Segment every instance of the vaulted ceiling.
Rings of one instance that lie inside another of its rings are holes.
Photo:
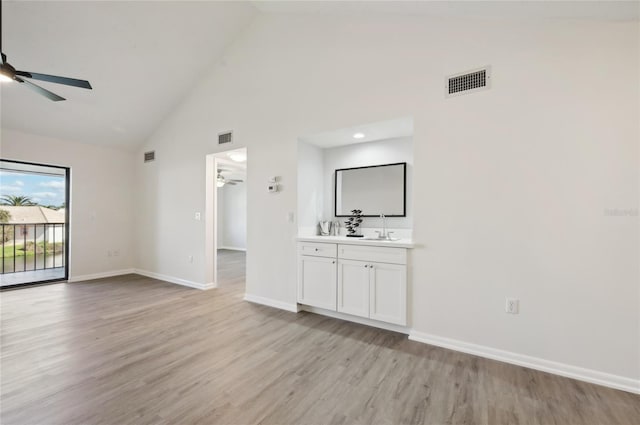
[[[3,83],[1,87],[2,127],[68,140],[132,148],[143,142],[203,75],[221,58],[225,49],[251,21],[257,12],[251,4],[244,2],[60,2],[3,1],[2,28],[2,50],[8,57],[8,62],[18,69],[90,80],[94,90],[88,90],[39,81],[34,82],[66,98],[64,102],[53,102],[17,83]]]
[[[135,149],[143,142],[223,56],[226,49],[254,20],[265,14],[296,15],[390,16],[399,15],[442,17],[568,18],[581,19],[638,20],[638,3],[606,1],[594,2],[437,2],[311,2],[125,1],[3,1],[2,28],[2,50],[12,65],[22,70],[86,79],[94,86],[92,91],[43,82],[38,84],[68,99],[64,102],[53,102],[16,83],[1,84],[0,118],[2,127],[61,139]]]

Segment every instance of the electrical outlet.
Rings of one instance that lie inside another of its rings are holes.
[[[195,217],[194,215],[195,220],[199,221],[200,219],[201,221],[201,213],[199,212],[195,212]]]
[[[506,298],[505,312],[511,314],[519,314],[519,300],[514,298]]]
[[[117,250],[113,250],[113,256],[117,256],[115,257],[119,256],[120,252],[119,249],[115,249]]]

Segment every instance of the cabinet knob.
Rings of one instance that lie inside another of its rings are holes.
[[[332,265],[333,264],[337,263],[334,261],[336,260],[332,261]]]
[[[320,250],[317,248],[315,248],[315,252],[318,252]]]
[[[367,268],[370,266],[365,264],[364,267]]]

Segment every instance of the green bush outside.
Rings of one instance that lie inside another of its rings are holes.
[[[27,242],[25,250],[25,244],[15,245],[15,257],[31,256],[36,255],[43,255],[45,252],[45,246],[44,242],[39,242],[34,246],[34,242]],[[64,250],[64,244],[58,242],[54,244],[48,242],[46,245],[46,255],[62,254]],[[3,258],[9,258],[14,257],[14,245],[9,246],[5,246],[3,252]]]

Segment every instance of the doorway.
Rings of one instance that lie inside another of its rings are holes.
[[[241,286],[244,290],[246,263],[247,229],[247,186],[246,182],[247,170],[247,159],[246,148],[241,148],[209,155],[207,159],[207,211],[206,215],[207,223],[207,268],[213,282],[213,286],[220,287]]]
[[[0,163],[0,240],[1,244],[0,265],[0,287],[4,288],[68,280],[69,246],[69,220],[70,168],[2,159]]]

